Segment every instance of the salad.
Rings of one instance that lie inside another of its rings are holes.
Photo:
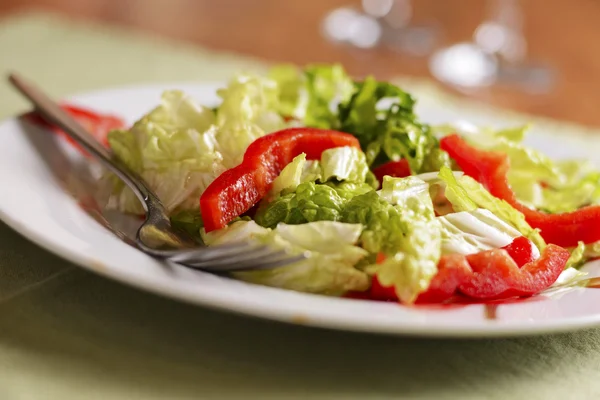
[[[304,68],[281,64],[265,75],[239,74],[217,92],[222,102],[216,107],[201,105],[181,91],[165,91],[159,105],[126,129],[112,117],[95,116],[74,108],[70,110],[102,139],[122,162],[143,177],[164,203],[174,225],[191,233],[208,246],[243,240],[261,242],[293,254],[304,253],[308,258],[294,264],[269,270],[234,272],[232,276],[243,281],[303,292],[412,303],[441,303],[464,299],[483,301],[535,295],[566,279],[581,275],[577,268],[600,253],[600,174],[585,161],[556,161],[522,144],[528,125],[498,130],[468,126],[428,126],[415,113],[415,98],[397,86],[371,77],[355,82],[339,65],[310,65]],[[143,214],[143,208],[131,191],[115,177],[108,175],[102,179],[111,191],[108,207],[132,214]]]

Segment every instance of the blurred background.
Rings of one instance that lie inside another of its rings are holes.
[[[239,53],[272,62],[340,62],[356,77],[372,74],[381,79],[402,75],[429,78],[453,92],[497,106],[594,126],[600,125],[600,113],[596,104],[600,96],[600,52],[596,51],[600,36],[600,1],[586,0],[268,0],[0,0],[0,28],[2,19],[28,11],[51,11],[79,21],[90,21],[123,26],[161,36],[176,39],[209,49]]]

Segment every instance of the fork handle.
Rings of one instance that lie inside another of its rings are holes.
[[[63,110],[57,103],[52,100],[41,90],[15,73],[11,73],[8,78],[10,83],[34,105],[37,111],[44,119],[60,128],[94,157],[120,178],[130,187],[143,204],[147,212],[150,201],[152,204],[155,197],[142,180],[125,165],[112,158],[110,152],[96,140],[76,121]]]

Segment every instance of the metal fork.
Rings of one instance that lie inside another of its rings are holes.
[[[299,261],[305,258],[304,254],[292,255],[283,250],[275,250],[265,245],[248,242],[239,242],[209,247],[201,245],[188,234],[172,227],[165,208],[159,199],[141,178],[116,158],[77,122],[61,109],[61,107],[38,88],[14,73],[9,75],[9,82],[35,106],[36,110],[44,119],[60,128],[130,187],[142,203],[146,211],[146,219],[137,232],[135,240],[138,248],[153,257],[178,263],[192,268],[213,272],[224,272],[257,269],[267,269],[282,266]]]

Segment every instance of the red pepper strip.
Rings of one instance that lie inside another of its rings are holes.
[[[565,250],[556,246],[558,250],[558,257],[555,250],[549,252],[544,260],[536,262],[533,242],[522,236],[516,238],[508,245],[500,249],[496,249],[466,256],[455,254],[442,256],[438,264],[438,272],[433,278],[427,291],[418,296],[416,303],[441,303],[452,298],[460,287],[463,294],[476,299],[494,299],[535,294],[554,283],[562,271],[569,255]],[[370,297],[375,300],[398,301],[394,287],[382,286],[375,275],[372,281]],[[385,258],[378,255],[377,262],[382,262]],[[567,258],[562,262],[560,257],[564,257],[564,251]]]
[[[518,296],[530,296],[538,293],[552,285],[564,269],[570,254],[567,250],[553,244],[549,244],[538,259],[526,264],[520,270],[515,261],[509,255],[507,251],[502,249],[495,249],[465,256],[474,273],[470,279],[459,286],[460,292],[472,298],[489,300],[494,299],[503,299]]]
[[[540,229],[542,237],[548,242],[565,247],[575,247],[580,240],[586,243],[592,243],[600,240],[600,206],[588,206],[572,212],[557,214],[549,214],[526,207],[518,201],[507,180],[507,174],[509,167],[509,160],[506,154],[497,152],[480,150],[470,145],[457,134],[452,134],[441,139],[440,146],[456,161],[463,171],[483,185],[495,196],[506,201],[512,206],[524,214],[527,221],[532,227]]]
[[[125,127],[125,122],[120,118],[113,115],[104,114],[100,114],[87,109],[72,105],[62,103],[61,108],[65,111],[95,137],[99,142],[108,147],[108,142],[107,137],[109,132],[114,129],[120,129]],[[68,140],[71,144],[77,148],[83,153],[87,155],[87,152],[80,147],[72,138],[59,128],[47,122],[34,112],[30,112],[22,116],[31,122],[47,127]]]
[[[308,160],[320,159],[322,151],[332,148],[348,146],[360,148],[358,140],[352,135],[335,131],[312,128],[290,128],[261,137],[250,144],[245,153],[241,164],[224,172],[214,181],[207,188],[200,198],[200,209],[206,232],[222,228],[235,218],[247,211],[259,201],[269,190],[273,181],[280,173],[283,168],[292,161],[294,157],[305,152]]]
[[[399,161],[391,161],[384,164],[378,167],[373,169],[373,172],[376,177],[381,185],[383,181],[383,177],[387,175],[393,177],[400,178],[410,176],[411,172],[409,164],[406,159],[402,159]]]
[[[537,253],[533,251],[535,246],[530,240],[523,236],[521,236],[516,238],[509,244],[501,248],[506,250],[510,257],[514,260],[518,267],[521,267],[531,262],[535,261]]]
[[[473,273],[464,256],[456,254],[442,256],[438,264],[438,271],[432,280],[428,289],[417,297],[416,303],[440,303],[449,299],[456,293],[458,286],[462,283],[467,281]],[[370,292],[370,298],[375,300],[392,301],[399,301],[393,286],[384,286],[378,281],[377,276],[373,276]]]
[[[438,264],[438,272],[431,281],[429,288],[418,296],[416,303],[441,303],[449,299],[455,295],[458,287],[472,277],[472,271],[465,257],[459,254],[443,255]]]
[[[433,278],[427,291],[419,295],[416,303],[441,303],[451,298],[456,292],[458,287],[472,278],[473,272],[469,257],[457,254],[443,256],[438,265],[438,273]],[[522,236],[516,238],[508,245],[503,248],[519,268],[535,260],[535,254],[533,248],[533,242]]]

